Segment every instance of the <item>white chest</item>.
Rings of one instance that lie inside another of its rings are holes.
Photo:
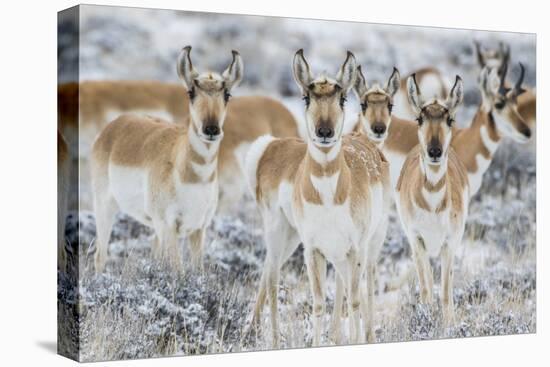
[[[298,231],[305,246],[310,246],[321,251],[326,258],[332,262],[343,261],[351,248],[357,248],[361,243],[361,230],[353,220],[351,211],[349,198],[343,203],[337,206],[334,202],[334,198],[338,188],[339,172],[331,176],[310,176],[311,183],[319,195],[322,203],[316,204],[302,200],[302,212],[294,211],[294,215]]]
[[[449,212],[448,210],[438,213],[425,211],[419,208],[414,212],[414,221],[410,229],[414,233],[418,234],[423,238],[428,254],[433,257],[438,255],[443,244],[449,239],[450,230]]]
[[[332,262],[344,261],[350,249],[354,248],[358,249],[362,243],[361,239],[362,235],[361,231],[354,222],[351,215],[349,200],[340,205],[318,205],[307,202],[303,202],[302,210],[302,215],[296,215],[296,222],[298,231],[305,246],[310,246],[321,251],[326,258]]]
[[[214,214],[217,206],[218,198],[218,184],[216,180],[206,183],[183,183],[175,178],[175,199],[166,207],[166,216],[169,221],[174,220],[182,231],[190,231],[202,228],[208,225]]]

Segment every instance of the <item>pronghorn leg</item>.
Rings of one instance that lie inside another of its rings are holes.
[[[336,289],[333,312],[331,317],[330,334],[332,341],[336,344],[340,344],[342,339],[342,332],[341,328],[342,320],[342,315],[344,299],[344,290],[345,286],[341,277],[338,273],[335,272]]]
[[[429,304],[433,303],[433,288],[434,290],[433,283],[434,283],[433,278],[433,272],[432,267],[430,263],[429,257],[427,253],[424,248],[423,257],[423,261],[424,271],[426,282],[425,280],[426,288],[426,293],[425,304]]]
[[[251,319],[250,328],[255,329],[257,336],[259,331],[259,325],[261,316],[261,312],[264,306],[267,297],[266,290],[266,274],[267,276],[266,268],[264,268],[260,279],[258,292],[253,310],[252,321]]]
[[[313,249],[309,246],[306,246],[304,255],[308,274],[309,281],[313,298],[313,309],[314,325],[313,346],[319,346],[320,342],[322,326],[322,318],[325,313],[325,294],[326,272],[326,261],[323,255],[317,250]]]
[[[443,311],[444,324],[451,325],[454,321],[455,314],[454,313],[453,286],[453,250],[449,244],[450,243],[445,243],[441,251],[441,300]]]
[[[165,251],[166,255],[165,257],[168,263],[172,270],[178,273],[182,273],[183,269],[179,245],[178,240],[178,235],[177,230],[175,224],[163,223],[161,231],[160,236],[161,245]]]
[[[271,325],[272,327],[272,345],[274,349],[278,349],[280,346],[280,330],[279,325],[278,302],[278,291],[280,272],[278,264],[271,262],[265,264],[267,273],[266,274],[266,280],[265,284],[269,305]]]
[[[157,231],[155,233],[152,246],[152,251],[151,251],[153,259],[160,260],[161,260],[163,254],[162,253],[162,245]]]
[[[268,213],[264,213],[264,234],[267,251],[265,263],[256,306],[258,314],[263,306],[263,298],[262,291],[266,293],[269,304],[272,332],[272,344],[274,349],[278,349],[280,345],[280,336],[278,306],[278,291],[280,274],[280,270],[283,264],[293,252],[299,244],[296,232],[290,225],[283,213],[280,211],[274,214]]]
[[[367,248],[367,256],[365,264],[366,286],[366,291],[364,296],[362,296],[362,311],[365,328],[366,339],[368,343],[372,343],[376,341],[374,329],[375,299],[376,264],[377,264],[379,254],[383,246],[387,233],[387,229],[389,220],[386,215],[379,224],[374,235]]]
[[[105,198],[100,194],[96,192],[95,202],[94,200],[96,227],[96,239],[95,266],[95,270],[98,274],[104,271],[106,262],[108,258],[108,246],[112,227],[114,223],[116,214],[119,208],[113,198]]]
[[[360,296],[362,292],[360,292],[360,281],[363,275],[363,265],[360,257],[355,250],[351,250],[348,255],[347,264],[343,267],[343,272],[348,277],[345,279],[347,294],[347,303],[349,323],[349,342],[355,344],[359,342],[359,338],[361,327],[361,321],[359,309],[361,304]]]
[[[363,302],[361,303],[366,306],[362,308],[362,312],[365,326],[366,339],[369,344],[375,342],[375,335],[374,331],[373,320],[375,312],[374,302],[375,292],[375,275],[376,267],[374,263],[374,259],[370,258],[367,259],[366,270],[366,291],[365,297],[362,297]]]
[[[190,233],[189,238],[188,236],[191,261],[191,265],[193,270],[198,270],[202,271],[203,267],[203,251],[205,231],[203,227],[203,229],[196,230]]]
[[[431,303],[432,299],[433,275],[432,277],[431,268],[423,239],[419,236],[414,236],[409,236],[409,242],[411,245],[419,281],[420,291],[420,298],[421,302],[426,304]]]

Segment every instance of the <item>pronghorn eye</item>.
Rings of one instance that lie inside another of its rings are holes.
[[[306,106],[307,108],[310,104],[310,97],[307,93],[306,95],[304,95],[302,99],[305,101]]]
[[[225,89],[224,92],[224,99],[225,103],[227,103],[231,97],[231,95],[227,89]]]
[[[340,99],[339,103],[341,108],[343,108],[345,104],[345,103],[347,100],[345,96],[343,94],[340,98]]]
[[[388,103],[388,109],[390,114],[392,113],[393,105],[392,103]]]
[[[368,102],[366,100],[362,103],[361,104],[361,108],[364,113],[368,107]]]
[[[450,128],[451,127],[455,120],[451,117],[450,116],[447,120],[447,124]]]
[[[420,126],[421,124],[422,126],[423,120],[422,116],[419,116],[416,120]]]
[[[189,100],[190,98],[191,102],[194,100],[195,96],[195,89],[193,86],[188,92]]]
[[[505,105],[506,104],[504,100],[502,100],[495,103],[495,107],[499,110],[503,109]]]

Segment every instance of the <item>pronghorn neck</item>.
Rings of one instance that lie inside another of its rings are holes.
[[[425,187],[433,188],[439,186],[444,185],[447,169],[447,164],[448,158],[443,159],[439,165],[435,165],[429,164],[426,160],[423,153],[419,153],[421,154],[420,167],[424,176],[424,183]]]
[[[421,152],[420,167],[424,178],[420,190],[417,194],[416,201],[418,206],[428,211],[442,212],[447,206],[447,166],[448,158],[445,158],[440,165],[432,165],[427,162],[426,161],[423,154]]]
[[[342,151],[342,143],[340,139],[338,142],[331,147],[324,148],[318,147],[311,142],[308,142],[308,146],[306,158],[306,166],[315,176],[330,176],[339,171],[344,159]]]
[[[470,128],[482,130],[482,126],[486,128],[488,133],[490,133],[490,137],[493,142],[498,144],[501,140],[501,136],[497,128],[491,108],[486,106],[485,104],[481,104],[478,109]]]
[[[358,116],[357,129],[356,127],[355,131],[368,137],[368,134],[365,129],[363,123],[363,118],[359,112]],[[369,141],[374,145],[381,151],[384,147],[385,139],[379,141],[375,141],[369,138]]]
[[[467,141],[471,143],[472,148],[476,150],[476,156],[478,155],[482,157],[486,160],[491,161],[502,139],[497,127],[491,110],[482,104],[479,108],[470,127],[465,130],[466,134],[470,136],[465,137]],[[485,167],[486,170],[489,167]]]
[[[342,148],[342,143],[340,139],[334,146],[327,148],[319,148],[309,141],[306,157],[305,157],[303,174],[301,179],[302,191],[302,199],[308,202],[318,205],[341,205],[345,200],[347,196],[347,186],[342,184],[342,177],[346,174],[341,171],[345,164],[345,160]]]
[[[176,164],[180,169],[180,177],[182,181],[189,182],[211,182],[216,178],[217,170],[217,162],[220,140],[213,142],[206,142],[201,139],[198,134],[194,123],[189,120],[189,127],[186,141],[182,141],[183,147],[179,151]]]

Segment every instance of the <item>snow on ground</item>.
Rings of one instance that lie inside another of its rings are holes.
[[[419,66],[435,65],[451,79],[458,72],[465,80],[466,98],[460,121],[470,121],[480,100],[476,85],[477,68],[472,53],[472,39],[495,45],[500,39],[511,44],[513,62],[522,61],[527,67],[526,84],[535,87],[535,44],[533,35],[319,21],[163,11],[109,7],[83,6],[81,16],[80,79],[156,79],[176,82],[175,59],[182,46],[192,44],[194,64],[200,69],[213,68],[222,71],[230,60],[230,48],[239,49],[245,61],[245,81],[235,95],[258,93],[280,98],[297,117],[301,117],[302,104],[292,77],[290,64],[294,52],[302,46],[314,70],[334,72],[343,60],[346,48],[352,50],[366,71],[367,79],[385,81],[395,64],[404,76]],[[265,254],[259,215],[251,198],[244,198],[230,215],[216,216],[208,231],[204,273],[172,274],[163,263],[151,259],[150,250],[154,235],[152,231],[123,214],[118,216],[111,238],[109,263],[105,274],[95,275],[91,272],[95,227],[93,214],[89,212],[71,213],[66,234],[73,248],[79,247],[80,258],[71,260],[80,264],[78,288],[71,288],[71,279],[60,273],[58,296],[60,300],[61,333],[71,333],[59,349],[74,350],[79,346],[81,358],[85,361],[202,353],[268,349],[271,343],[268,310],[264,309],[261,335],[246,335],[246,330],[254,300]],[[410,251],[396,215],[392,213],[387,239],[379,260],[375,317],[377,342],[536,332],[535,289],[536,178],[534,148],[505,142],[484,178],[481,192],[472,200],[465,238],[455,260],[455,282],[454,297],[457,308],[457,324],[451,328],[442,328],[438,304],[429,307],[417,303],[417,284],[410,260]],[[279,297],[281,328],[284,349],[311,345],[311,300],[301,252],[299,248],[283,269]],[[76,54],[63,46],[71,37],[60,37],[60,60],[69,62]],[[333,276],[330,269],[327,310],[331,313],[334,294]],[[357,109],[353,97],[348,104],[348,120],[352,120]],[[323,344],[331,344],[325,332]],[[186,252],[185,241],[181,239],[182,251]],[[80,327],[80,335],[74,332],[76,324]]]

